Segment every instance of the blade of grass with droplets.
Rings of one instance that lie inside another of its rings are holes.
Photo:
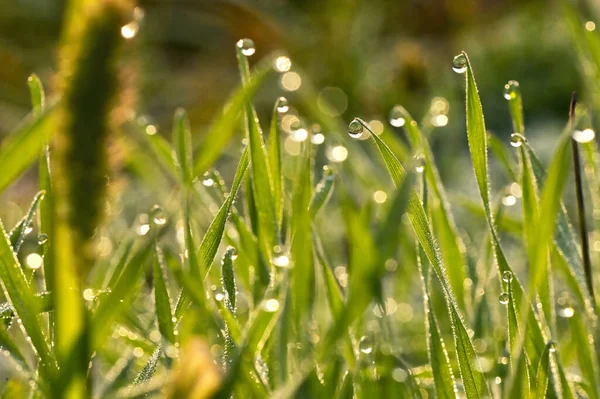
[[[125,265],[121,274],[108,294],[99,298],[98,305],[93,315],[92,320],[93,331],[94,335],[93,339],[97,348],[107,337],[107,332],[112,327],[112,322],[117,316],[130,302],[137,286],[144,268],[154,251],[154,240],[147,237],[142,237],[136,249]]]
[[[32,164],[38,159],[40,153],[54,132],[52,128],[54,124],[56,104],[52,104],[43,111],[39,117],[30,116],[25,119],[18,128],[14,131],[5,139],[0,148],[0,165],[3,165],[2,175],[0,173],[0,192],[4,191],[11,183],[15,180]]]
[[[8,236],[1,221],[0,222],[0,280],[6,295],[10,300],[11,304],[17,315],[20,319],[23,327],[27,333],[31,343],[40,359],[40,371],[43,376],[51,381],[54,376],[58,372],[56,360],[50,348],[48,340],[43,331],[40,320],[38,318],[36,300],[29,286],[26,281],[25,276],[15,254],[12,249]]]
[[[272,180],[273,200],[278,227],[281,226],[283,218],[283,183],[284,183],[282,170],[281,155],[281,148],[279,127],[280,119],[280,113],[279,109],[282,105],[281,102],[286,100],[282,97],[277,100],[273,111],[270,128],[268,148],[268,156],[269,168],[271,172]]]
[[[313,300],[313,295],[315,279],[314,266],[314,259],[312,243],[312,221],[309,208],[312,193],[311,170],[311,146],[309,142],[304,141],[301,156],[298,162],[298,170],[293,190],[292,205],[292,211],[290,222],[293,236],[290,251],[294,266],[290,271],[290,286],[292,294],[291,299],[292,314],[291,318],[298,332],[301,332],[301,324],[311,319]]]
[[[26,236],[30,230],[36,213],[41,200],[45,197],[45,191],[40,191],[35,195],[33,200],[26,214],[9,233],[9,239],[12,247],[15,252],[18,252]]]
[[[513,290],[513,278],[511,274],[507,278],[503,276],[503,280],[506,287],[506,295],[508,295],[506,306],[507,306],[508,333],[509,343],[509,351],[511,362],[512,377],[508,384],[510,393],[520,397],[528,397],[531,389],[530,370],[528,353],[535,353],[537,350],[535,346],[531,347],[533,341],[528,339],[525,343],[526,349],[525,353],[517,359],[513,356],[516,350],[521,332],[521,322],[517,310],[518,302],[516,305]],[[501,298],[501,301],[506,300]]]
[[[548,385],[550,374],[550,351],[553,347],[553,343],[547,344],[541,357],[539,366],[537,368],[536,380],[536,384],[535,399],[545,399],[547,393]]]
[[[245,106],[245,125],[250,157],[250,174],[253,197],[254,197],[258,221],[258,236],[262,251],[264,256],[269,260],[273,248],[277,240],[277,221],[272,187],[273,187],[271,174],[262,132],[256,112],[250,100],[247,98]],[[243,84],[247,85],[250,79],[247,57],[242,53],[242,49],[236,47],[239,66]]]
[[[488,225],[495,257],[501,276],[508,272],[512,275],[514,280],[513,293],[518,307],[516,311],[523,314],[521,303],[524,297],[524,292],[522,287],[508,264],[499,240],[491,208],[488,175],[487,150],[487,136],[481,103],[473,72],[467,54],[463,52],[455,58],[463,64],[465,73],[466,91],[467,136],[474,170]],[[525,310],[528,315],[526,329],[526,337],[531,340],[530,349],[535,349],[534,353],[529,353],[532,363],[537,364],[544,344],[541,327],[532,313],[528,311],[532,304],[528,303]]]
[[[421,282],[424,299],[425,325],[425,332],[427,347],[429,361],[432,369],[436,395],[441,398],[456,398],[456,389],[451,364],[445,344],[439,329],[438,322],[431,305],[429,288],[430,282],[430,266],[422,247],[417,240],[417,261]],[[427,176],[421,176],[422,195],[424,208],[428,210],[428,203]]]
[[[443,288],[451,320],[459,367],[468,398],[475,398],[485,394],[489,395],[489,390],[484,377],[480,372],[477,356],[463,319],[459,312],[457,303],[447,275],[445,266],[441,257],[440,251],[435,240],[425,212],[414,189],[410,196],[408,206],[408,213],[414,230]],[[371,136],[382,156],[394,183],[398,186],[404,179],[406,173],[399,161],[383,141],[372,132]]]
[[[193,170],[193,176],[198,176],[203,174],[217,159],[222,153],[225,147],[235,131],[239,119],[248,101],[252,98],[265,79],[272,70],[272,60],[268,57],[258,65],[245,85],[243,85],[235,91],[223,109],[223,113],[219,115],[207,133],[204,141],[195,155],[195,162]]]
[[[435,161],[434,157],[426,137],[421,132],[416,122],[408,112],[402,106],[396,106],[405,121],[405,129],[414,151],[421,151],[425,160],[424,171],[428,185],[439,202],[439,206],[431,206],[431,212],[432,220],[435,226],[444,262],[448,265],[453,265],[448,271],[448,275],[458,302],[462,310],[466,310],[464,283],[466,276],[466,261],[461,248],[465,248],[455,224],[447,198]]]
[[[572,275],[578,283],[579,287],[577,291],[581,297],[586,298],[587,303],[586,307],[593,303],[585,282],[585,275],[582,260],[575,234],[564,205],[561,201],[561,204],[556,223],[555,243],[559,253],[564,259],[569,266]],[[546,171],[542,163],[528,143],[524,141],[523,145],[526,149],[530,159],[535,177],[540,186],[544,184],[547,178]]]
[[[600,375],[598,372],[599,367],[597,356],[594,356],[595,352],[595,342],[599,337],[590,336],[588,332],[588,322],[581,311],[571,308],[573,315],[568,319],[570,329],[572,336],[572,344],[575,348],[576,354],[583,378],[589,384],[590,390],[590,397],[595,398],[600,398],[600,383],[597,376]],[[568,303],[562,311],[569,311]]]
[[[162,350],[158,347],[153,353],[138,375],[135,377],[132,383],[132,387],[138,385],[144,384],[152,378],[156,370],[161,353],[162,355]]]
[[[310,202],[309,207],[310,214],[312,219],[314,219],[320,210],[326,205],[330,198],[332,194],[334,188],[335,182],[335,176],[334,172],[332,168],[327,168],[323,174],[321,181],[317,185],[314,193]]]
[[[539,216],[537,186],[533,172],[531,162],[525,149],[521,145],[519,148],[519,161],[521,173],[520,183],[522,192],[523,231],[526,253],[530,265],[532,265],[535,257],[536,250],[534,246],[536,242],[539,228],[537,224]],[[556,315],[554,309],[552,295],[552,275],[550,272],[550,265],[547,261],[543,266],[546,277],[542,280],[538,286],[539,302],[546,319],[549,324],[551,331],[555,332]]]
[[[155,246],[156,259],[153,266],[153,271],[154,293],[156,313],[159,330],[164,339],[169,343],[173,344],[176,342],[175,331],[172,312],[171,302],[166,283],[166,269],[164,256],[160,248],[157,243]]]

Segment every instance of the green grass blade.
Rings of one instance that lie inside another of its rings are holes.
[[[466,260],[462,250],[465,246],[461,239],[454,221],[451,210],[435,161],[433,153],[425,136],[420,130],[416,122],[408,112],[402,107],[396,106],[405,120],[405,129],[414,151],[421,151],[425,160],[424,171],[427,183],[440,206],[432,207],[432,220],[435,224],[436,229],[443,259],[446,265],[453,265],[448,271],[448,276],[455,293],[457,301],[463,311],[466,309],[464,283],[466,276]]]
[[[154,250],[154,241],[143,236],[134,252],[125,265],[123,270],[118,279],[108,294],[99,298],[98,306],[93,315],[92,322],[94,329],[94,340],[96,346],[100,346],[103,340],[107,338],[107,332],[111,328],[112,322],[119,314],[122,310],[128,306],[131,300],[136,288],[141,280],[141,275]]]
[[[40,363],[40,371],[47,378],[52,379],[58,370],[56,360],[52,352],[47,338],[43,332],[41,322],[38,318],[37,305],[36,300],[28,284],[22,269],[12,248],[7,234],[1,221],[0,222],[0,279],[6,295],[10,300],[11,304],[17,315],[21,319],[22,325],[30,339],[32,344],[41,360]]]
[[[234,316],[236,312],[236,304],[237,290],[233,265],[233,261],[237,256],[235,248],[229,247],[226,251],[223,257],[221,271],[221,280],[223,288],[226,294],[224,301],[226,306]]]
[[[508,272],[513,278],[513,293],[518,307],[516,311],[521,314],[523,310],[521,303],[524,297],[523,289],[509,266],[501,246],[498,236],[492,212],[489,188],[487,154],[487,137],[482,107],[471,66],[467,55],[464,52],[457,56],[465,65],[466,95],[467,135],[473,166],[491,237],[495,257],[501,276]],[[530,311],[531,304],[527,302],[525,309],[527,324],[527,336],[532,342],[528,349],[536,350],[528,354],[532,363],[537,364],[544,345],[541,326]]]
[[[32,112],[35,117],[39,117],[41,113],[45,107],[45,93],[43,85],[40,79],[36,74],[31,74],[28,79],[28,86],[30,91],[30,95],[32,104]]]
[[[33,200],[26,214],[9,233],[9,239],[14,252],[18,252],[25,238],[29,232],[33,223],[33,220],[37,211],[39,205],[45,195],[45,191],[40,191],[35,195]]]
[[[135,377],[132,383],[132,386],[143,384],[149,381],[153,376],[156,370],[162,351],[159,347],[153,353],[138,375]]]
[[[168,291],[166,281],[166,269],[164,256],[161,250],[156,243],[156,259],[153,263],[154,296],[155,300],[156,314],[158,323],[159,331],[166,341],[172,344],[176,342],[171,303],[171,300]]]
[[[489,395],[489,389],[477,363],[477,357],[463,319],[458,310],[458,306],[446,272],[446,268],[441,257],[440,251],[434,238],[428,219],[416,192],[414,190],[410,195],[408,206],[408,213],[414,230],[443,288],[453,328],[455,345],[458,357],[459,367],[468,398],[475,398],[485,394]],[[406,173],[399,161],[387,146],[379,137],[372,133],[372,137],[383,158],[392,179],[397,186],[403,181]]]
[[[273,193],[273,187],[271,174],[262,132],[256,112],[250,100],[247,98],[245,106],[245,120],[246,136],[248,141],[250,160],[250,174],[252,189],[258,221],[258,235],[262,250],[265,257],[270,258],[273,246],[277,243],[277,223]],[[240,72],[245,86],[250,80],[248,69],[248,62],[246,57],[240,48],[236,46],[238,62],[240,66]]]
[[[180,172],[181,180],[185,185],[190,185],[192,180],[192,149],[191,130],[188,116],[186,112],[183,108],[178,108],[175,113],[173,131],[173,135],[175,139],[175,146],[177,153],[178,164]]]
[[[217,117],[210,129],[206,134],[206,138],[195,155],[195,162],[193,172],[193,176],[199,176],[208,170],[222,153],[227,143],[234,133],[239,119],[244,109],[246,104],[254,95],[265,79],[272,70],[272,60],[268,59],[259,64],[251,76],[246,85],[243,85],[234,92],[223,109],[223,113]]]
[[[321,181],[317,185],[314,193],[310,202],[309,208],[311,217],[313,220],[319,212],[327,203],[331,197],[335,184],[335,176],[334,172],[332,168],[327,168],[324,172]]]
[[[284,204],[283,199],[283,177],[281,157],[281,148],[279,128],[280,116],[281,112],[279,111],[283,100],[288,101],[281,97],[276,102],[273,112],[270,127],[268,153],[269,168],[271,172],[273,195],[273,199],[278,226],[281,226],[283,218],[283,208]]]
[[[37,117],[30,116],[23,121],[19,127],[6,138],[0,147],[0,165],[3,165],[3,170],[0,176],[0,192],[4,191],[7,187],[23,173],[27,168],[37,160],[42,150],[52,135],[57,105],[52,104]]]
[[[309,320],[312,312],[314,285],[315,281],[313,248],[312,243],[312,220],[310,215],[309,208],[312,193],[311,170],[311,145],[305,141],[303,147],[292,199],[292,213],[290,222],[293,236],[291,247],[291,259],[293,266],[290,272],[290,287],[293,294],[291,298],[292,308],[292,318],[298,331],[301,331],[300,327],[302,323]]]

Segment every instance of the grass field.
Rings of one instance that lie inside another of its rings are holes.
[[[574,93],[555,137],[544,137],[554,146],[551,155],[540,157],[529,135],[519,81],[496,82],[503,95],[492,108],[509,110],[513,133],[507,141],[487,130],[476,77],[487,66],[472,64],[465,51],[445,63],[462,89],[458,102],[434,95],[420,123],[408,111],[412,104],[395,105],[383,121],[366,112],[350,119],[335,111],[340,95],[332,87],[325,100],[291,56],[279,51],[259,59],[252,39],[243,37],[228,48],[238,61],[239,83],[202,135],[195,134],[183,107],[174,112],[172,129],[160,129],[150,116],[137,113],[128,92],[137,84],[124,70],[135,66],[137,34],[143,27],[144,11],[127,1],[107,0],[95,2],[74,1],[67,7],[55,79],[46,85],[33,73],[28,80],[32,111],[0,144],[0,193],[22,180],[35,181],[37,192],[29,208],[11,220],[0,220],[0,329],[2,398],[124,398],[147,397],[190,398],[600,398],[600,331],[597,302],[600,266],[600,155],[595,137],[596,111],[600,106],[600,35],[581,10],[565,0],[563,15],[586,89],[579,97]],[[450,107],[466,120],[460,139],[468,148],[464,159],[440,162]],[[272,114],[263,116],[254,106],[258,92],[273,79],[285,90],[272,98]],[[471,182],[463,189],[447,189],[441,177],[451,173]]]

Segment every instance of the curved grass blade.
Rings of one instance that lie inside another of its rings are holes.
[[[416,122],[408,112],[402,106],[396,106],[405,120],[405,130],[415,152],[421,151],[425,160],[424,171],[427,183],[440,206],[432,206],[431,213],[437,234],[443,259],[446,265],[454,265],[448,270],[448,276],[458,303],[463,312],[466,308],[464,284],[466,276],[466,261],[462,250],[465,246],[461,239],[452,215],[451,208],[438,172],[434,157],[427,139],[420,130]]]
[[[51,137],[55,129],[53,129],[57,105],[51,104],[37,117],[30,116],[25,119],[20,126],[5,139],[0,148],[0,165],[3,165],[2,175],[0,173],[0,192],[4,191],[9,185],[21,175],[32,163],[38,159],[40,153]]]
[[[334,172],[332,168],[327,168],[324,172],[321,181],[317,185],[314,193],[311,199],[309,206],[310,215],[313,220],[318,213],[327,203],[331,197],[334,188],[335,182],[335,176]]]
[[[34,218],[41,200],[45,197],[45,191],[39,191],[35,196],[26,215],[24,216],[10,232],[9,235],[10,242],[14,252],[18,252],[26,236],[29,232],[33,223],[33,218]]]
[[[58,370],[56,360],[50,348],[48,340],[44,333],[38,316],[36,300],[27,282],[24,273],[12,248],[8,237],[0,220],[0,280],[5,293],[17,315],[21,319],[23,327],[29,336],[31,342],[41,360],[40,363],[40,373],[51,380],[56,374]]]
[[[132,383],[132,386],[143,384],[149,381],[153,376],[156,370],[162,351],[160,348],[157,348],[148,360],[148,361],[140,372],[135,378]]]
[[[233,261],[237,256],[235,248],[229,247],[226,251],[223,257],[221,271],[221,280],[223,288],[226,293],[224,302],[226,306],[234,316],[236,312],[236,304],[237,290],[233,265]]]
[[[207,133],[206,138],[195,155],[195,162],[193,172],[193,176],[199,176],[208,170],[222,153],[227,143],[234,133],[240,116],[241,116],[246,104],[254,95],[265,79],[272,70],[272,59],[266,59],[258,65],[248,81],[234,92],[223,109],[223,113],[219,115]]]
[[[156,243],[156,259],[153,267],[154,293],[157,319],[158,323],[159,331],[166,341],[172,344],[176,342],[175,332],[171,307],[171,302],[166,283],[166,269],[164,257],[162,251]]]
[[[478,364],[477,357],[463,319],[459,312],[454,293],[448,279],[444,263],[430,227],[428,219],[416,192],[413,189],[408,201],[408,214],[414,230],[425,253],[432,265],[439,280],[442,285],[452,325],[455,345],[457,353],[459,367],[468,398],[477,398],[483,395],[490,395],[485,379]],[[389,172],[396,186],[400,185],[405,178],[406,172],[396,157],[381,139],[371,132],[371,136],[382,156]],[[363,126],[368,129],[367,123],[362,122]]]

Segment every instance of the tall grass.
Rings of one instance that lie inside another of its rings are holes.
[[[391,126],[403,126],[407,146],[387,127],[381,135],[360,117],[347,124],[318,110],[307,76],[293,101],[278,97],[268,124],[260,122],[253,104],[254,95],[273,72],[274,55],[249,66],[254,47],[248,38],[235,45],[241,82],[199,143],[195,143],[186,110],[175,111],[171,141],[139,118],[124,122],[115,117],[120,86],[117,56],[139,30],[139,14],[127,1],[76,2],[68,15],[87,15],[66,26],[58,86],[48,102],[41,81],[33,74],[29,81],[33,112],[0,146],[0,190],[6,189],[39,159],[39,192],[24,217],[14,227],[0,223],[0,278],[4,295],[0,310],[0,343],[11,379],[3,385],[3,397],[115,397],[228,398],[503,397],[600,398],[600,341],[595,293],[597,258],[589,255],[587,214],[600,212],[598,153],[588,109],[580,107],[565,110],[565,127],[548,165],[542,164],[527,137],[518,82],[509,81],[504,90],[515,133],[508,144],[487,133],[474,67],[464,51],[448,62],[465,85],[465,135],[479,198],[456,203],[440,176],[429,130],[422,129],[404,106],[394,107]],[[149,183],[154,203],[129,222],[123,214],[106,212],[121,201],[106,196],[111,173],[122,179]],[[577,9],[565,8],[575,41],[591,82],[600,68],[600,36],[584,28]],[[493,192],[489,156],[496,156],[513,183],[511,194]],[[127,148],[127,173],[109,170],[109,145]],[[223,151],[237,162],[234,176],[225,180],[215,168]],[[459,226],[457,213],[470,212],[480,222],[474,233]],[[562,198],[577,187],[578,217],[569,214]],[[285,117],[294,119],[292,130],[285,127]],[[600,105],[590,96],[590,108]]]

